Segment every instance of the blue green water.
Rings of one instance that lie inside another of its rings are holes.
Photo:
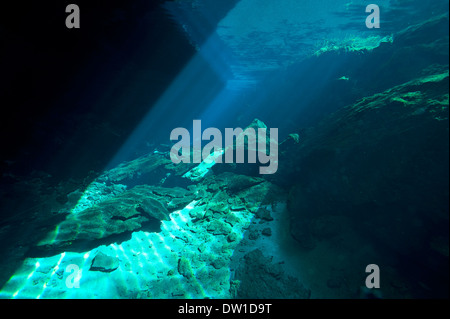
[[[448,298],[448,208],[449,204],[448,161],[448,80],[448,1],[382,0],[374,3],[380,11],[366,10],[367,1],[291,0],[201,0],[153,1],[136,0],[94,4],[79,0],[80,28],[67,29],[64,22],[67,15],[64,4],[30,4],[25,11],[12,3],[0,18],[0,35],[6,45],[1,54],[2,84],[2,139],[0,197],[0,297],[7,299],[137,298],[148,299],[271,299]],[[226,143],[228,131],[243,128],[248,135],[236,131],[234,142]],[[188,157],[190,161],[174,162],[174,153]],[[187,138],[170,134],[178,128]],[[242,146],[242,162],[238,162],[238,147]],[[264,142],[258,132],[269,133]],[[38,15],[43,20],[30,26]],[[270,163],[272,168],[261,174]]]

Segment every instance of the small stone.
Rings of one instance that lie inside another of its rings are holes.
[[[232,229],[230,225],[219,220],[212,220],[214,221],[210,222],[207,228],[207,231],[214,234],[215,235],[228,235],[231,231]]]
[[[235,232],[231,232],[227,237],[227,241],[229,242],[233,242],[236,241],[238,236],[237,235]]]
[[[64,274],[64,269],[60,269],[56,272],[56,276],[57,274],[58,279],[62,279]]]
[[[271,236],[272,234],[272,232],[270,228],[266,228],[262,230],[262,234],[266,236]]]
[[[213,211],[212,211],[208,209],[209,210],[206,210],[204,214],[204,218],[207,219],[211,218],[213,215]]]
[[[211,264],[215,269],[219,269],[224,267],[226,264],[226,263],[225,259],[221,258],[216,258],[218,259],[213,260]]]
[[[193,276],[192,271],[192,269],[189,260],[184,257],[183,257],[178,260],[178,272],[183,276],[188,279],[189,279]]]
[[[256,213],[256,217],[260,218],[261,219],[268,221],[272,221],[273,219],[269,210],[263,207],[262,207],[258,209]]]
[[[205,207],[195,207],[195,208],[189,211],[189,216],[192,218],[202,219],[203,218],[205,213],[204,208]]]
[[[91,266],[89,270],[93,271],[110,272],[114,271],[115,270],[119,267],[119,260],[115,257],[110,256],[106,255],[101,252],[98,252],[96,256],[94,258],[92,262]]]
[[[227,214],[225,221],[226,222],[232,226],[233,226],[237,223],[240,222],[240,218],[235,214],[231,212]]]

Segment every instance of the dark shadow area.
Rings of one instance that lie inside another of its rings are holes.
[[[67,1],[52,1],[41,4],[35,2],[16,4],[9,2],[2,10],[0,21],[0,31],[4,39],[1,54],[3,81],[0,98],[3,112],[1,130],[2,145],[1,162],[2,173],[20,176],[26,176],[34,170],[44,170],[58,180],[83,177],[91,170],[101,171],[156,100],[195,52],[179,29],[160,6],[165,1],[79,1],[81,29],[66,29],[65,22]]]

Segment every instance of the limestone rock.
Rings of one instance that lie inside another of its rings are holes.
[[[272,258],[264,256],[260,249],[256,249],[246,254],[236,271],[234,280],[241,282],[237,288],[236,297],[240,299],[263,299],[267,298],[276,299],[308,299],[310,296],[310,290],[306,289],[297,278],[286,275],[281,264],[276,264],[272,263]]]
[[[267,208],[263,207],[261,207],[255,212],[256,217],[266,221],[272,221],[273,219],[270,212]]]
[[[119,165],[115,168],[108,171],[102,175],[99,179],[99,181],[107,181],[116,183],[120,182],[125,184],[129,181],[136,178],[140,178],[148,174],[159,175],[155,178],[155,182],[159,181],[159,180],[165,176],[165,172],[161,172],[163,167],[171,162],[169,158],[167,158],[161,154],[149,154],[131,161],[123,163]],[[156,174],[156,170],[160,170],[160,174]]]
[[[210,222],[207,228],[207,231],[215,235],[228,235],[232,230],[231,226],[227,223],[224,222],[220,220],[214,220]]]
[[[178,269],[177,267],[179,274],[188,279],[192,278],[193,276],[191,265],[189,259],[183,257],[178,260]]]
[[[194,164],[187,163],[175,164],[169,158],[168,154],[162,153],[152,153],[140,157],[134,160],[120,164],[115,168],[108,171],[101,175],[98,179],[99,182],[106,182],[119,183],[129,185],[141,184],[170,186],[174,185],[183,186],[190,184],[187,179],[182,178],[183,174],[194,166]]]
[[[220,189],[223,190],[230,194],[234,194],[241,191],[258,184],[264,182],[263,178],[237,174],[230,172],[225,172],[218,175],[209,176],[201,183],[210,191],[215,192]]]
[[[215,269],[219,269],[225,267],[227,263],[227,262],[224,258],[220,257],[215,259],[211,262],[211,264]]]
[[[118,258],[106,255],[102,252],[98,252],[92,261],[91,265],[89,270],[93,271],[110,272],[111,272],[115,270],[119,267],[119,262]]]
[[[234,232],[230,232],[230,233],[227,237],[227,241],[230,242],[235,242],[238,238],[237,234]]]
[[[159,231],[160,220],[169,220],[169,213],[173,210],[190,202],[193,198],[192,194],[184,190],[176,189],[171,193],[161,188],[144,185],[140,185],[77,213],[69,214],[64,221],[60,223],[56,231],[51,233],[38,244],[38,250],[49,251],[76,251],[95,247],[101,244],[106,244],[116,241],[118,235],[132,232],[144,228],[149,231]],[[177,204],[172,204],[176,198]]]

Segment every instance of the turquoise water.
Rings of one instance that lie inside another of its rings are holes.
[[[378,0],[379,17],[367,18],[376,11],[366,10],[367,1],[179,0],[181,1],[113,1],[105,6],[80,1],[80,29],[67,29],[63,22],[67,15],[62,4],[30,5],[19,19],[17,6],[11,5],[9,17],[1,17],[0,34],[6,44],[0,61],[6,82],[1,91],[5,114],[2,127],[0,226],[1,255],[0,297],[7,299],[70,299],[74,298],[141,299],[335,299],[383,298],[392,299],[448,298],[448,105],[448,1]],[[31,29],[29,16],[43,16],[45,21]],[[380,28],[371,28],[378,18]]]

